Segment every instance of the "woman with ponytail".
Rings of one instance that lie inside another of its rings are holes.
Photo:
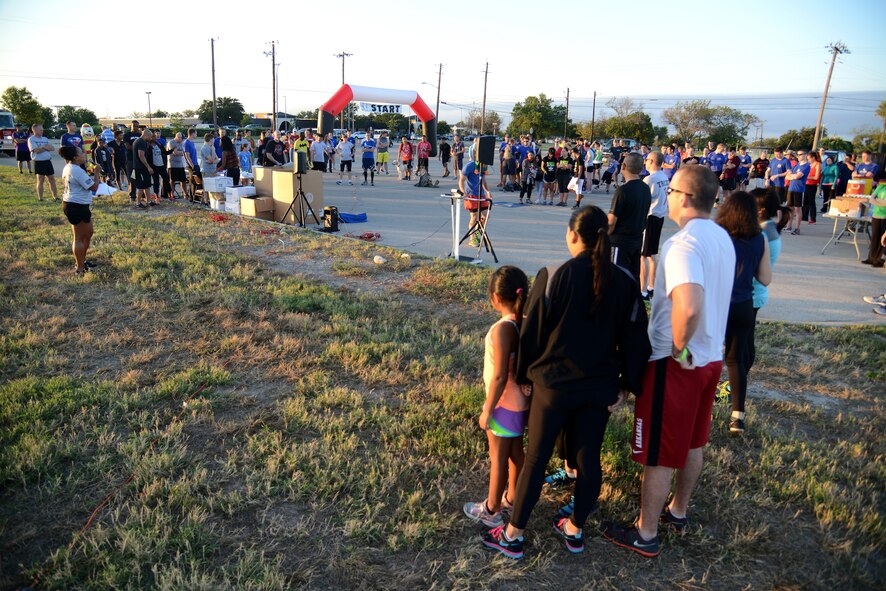
[[[491,464],[488,495],[484,501],[466,503],[463,509],[466,517],[490,527],[500,527],[504,524],[502,511],[512,508],[505,487],[513,493],[524,460],[523,439],[529,405],[528,398],[514,380],[514,366],[524,305],[528,290],[528,281],[524,272],[517,267],[504,266],[494,271],[489,284],[489,296],[492,307],[502,316],[489,330],[485,339],[485,354],[483,375],[486,395],[479,421],[480,428],[487,432]]]
[[[584,549],[582,529],[587,518],[595,509],[602,482],[600,451],[609,415],[621,405],[627,392],[640,393],[642,374],[651,352],[648,336],[646,311],[636,282],[628,273],[612,264],[607,215],[595,205],[577,209],[570,218],[566,234],[567,246],[572,258],[556,269],[540,269],[527,302],[517,357],[516,380],[518,384],[533,384],[533,400],[528,416],[529,437],[525,463],[511,497],[514,503],[509,526],[491,529],[483,538],[483,545],[513,558],[523,557],[523,531],[541,492],[546,467],[561,429],[565,429],[568,464],[577,468],[574,509],[570,517],[558,515],[553,518],[553,529],[564,539],[568,550],[576,554]]]

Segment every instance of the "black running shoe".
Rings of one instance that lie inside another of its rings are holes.
[[[97,268],[98,265],[91,261],[85,261],[83,266],[87,269],[93,269]]]
[[[651,558],[656,557],[660,554],[660,546],[658,536],[650,540],[644,540],[640,534],[636,526],[628,528],[614,523],[608,523],[603,525],[603,536],[614,544],[621,547],[631,550],[645,557]]]
[[[729,423],[729,432],[737,434],[743,434],[745,430],[745,425],[744,420],[736,418],[732,418]]]
[[[564,539],[567,550],[572,553],[580,553],[584,551],[583,535],[581,531],[575,535],[568,534],[565,530],[565,525],[569,518],[557,516],[553,518],[553,529]]]
[[[557,516],[559,518],[566,518],[571,517],[574,512],[574,508],[575,498],[572,494],[568,503],[558,509]]]
[[[668,504],[664,506],[660,516],[660,523],[671,526],[676,531],[682,534],[688,531],[690,523],[688,517],[677,518],[670,512]]]
[[[507,540],[504,531],[506,526],[501,526],[490,530],[482,536],[481,544],[487,548],[498,551],[510,558],[515,559],[521,559],[524,555],[523,546],[524,548],[524,537],[521,536],[514,540]]]
[[[561,488],[568,485],[575,483],[576,478],[570,477],[565,470],[561,468],[546,477],[544,483],[553,489]]]

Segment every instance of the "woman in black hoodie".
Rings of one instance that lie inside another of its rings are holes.
[[[611,263],[607,215],[595,205],[577,209],[570,218],[566,239],[572,258],[556,269],[543,268],[539,271],[526,305],[516,369],[518,384],[534,384],[529,419],[529,438],[525,464],[517,485],[512,516],[507,529],[497,528],[484,535],[483,544],[515,559],[523,556],[523,530],[540,495],[546,466],[552,454],[556,438],[561,429],[565,429],[570,465],[578,467],[574,511],[571,517],[555,517],[553,527],[565,540],[568,551],[575,553],[584,550],[582,528],[587,517],[594,510],[602,481],[600,454],[605,428],[611,412],[620,406],[627,392],[640,393],[643,371],[651,353],[647,332],[647,314],[637,285],[629,274]]]

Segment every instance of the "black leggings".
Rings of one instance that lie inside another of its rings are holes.
[[[821,212],[825,214],[828,210],[828,203],[834,196],[834,184],[822,184],[823,203]]]
[[[520,197],[521,201],[524,197],[524,195],[531,200],[531,196],[533,191],[534,183],[532,180],[527,179],[527,180],[522,181],[521,188]]]
[[[875,266],[879,267],[884,265],[882,259],[884,249],[880,242],[881,238],[886,230],[886,219],[876,218],[872,218],[870,229],[871,239],[867,260],[871,262]]]
[[[806,185],[802,206],[802,218],[804,221],[808,220],[812,222],[816,222],[816,210],[817,212],[816,200],[818,189],[818,185]]]
[[[752,362],[749,353],[749,343],[754,340],[755,317],[752,299],[742,302],[730,304],[728,315],[725,338],[726,346],[726,363],[730,386],[733,411],[744,412],[747,389],[747,379],[749,368]]]
[[[610,414],[606,407],[601,407],[589,401],[587,392],[568,393],[546,390],[536,385],[528,419],[529,437],[525,462],[517,483],[517,489],[513,497],[515,503],[511,523],[519,529],[525,529],[530,515],[540,496],[547,464],[552,455],[555,442],[562,428],[566,428],[566,445],[570,457],[570,467],[579,470],[575,490],[575,504],[572,520],[576,526],[582,527],[598,498],[602,481],[600,453],[605,430]],[[575,464],[571,462],[574,456]]]
[[[747,365],[746,369],[748,374],[755,363],[756,355],[755,338],[750,338],[747,344]],[[757,316],[760,308],[753,308],[754,327],[756,326]]]
[[[230,178],[231,178],[234,185],[239,185],[240,175],[240,167],[233,167],[225,169],[225,175]]]

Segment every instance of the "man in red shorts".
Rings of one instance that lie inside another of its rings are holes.
[[[642,481],[640,518],[635,526],[627,527],[611,523],[604,525],[604,536],[615,544],[648,557],[658,556],[660,549],[657,533],[659,521],[684,532],[688,526],[687,507],[702,470],[703,448],[708,442],[713,402],[722,367],[722,351],[735,268],[735,253],[729,234],[709,218],[720,187],[716,175],[706,167],[690,165],[680,168],[672,178],[668,192],[668,215],[681,229],[664,244],[653,290],[662,296],[653,299],[649,331],[653,351],[644,376],[643,393],[636,401],[631,458],[645,466]],[[668,501],[674,469],[677,471],[674,493]]]

